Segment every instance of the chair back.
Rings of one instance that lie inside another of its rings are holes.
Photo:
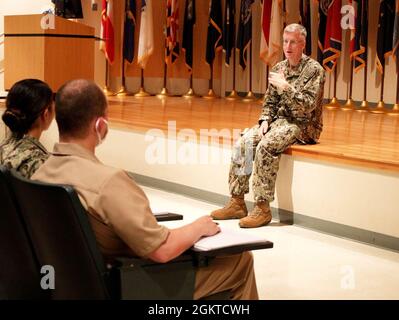
[[[98,249],[94,235],[85,210],[82,206],[76,193],[71,186],[50,184],[25,179],[11,170],[10,175],[10,182],[13,188],[19,207],[40,266],[45,267],[51,299],[107,299],[111,297],[107,287],[107,271],[101,254]],[[54,289],[50,285],[54,283]]]
[[[0,166],[0,256],[0,300],[41,299],[47,299],[47,293],[40,287],[41,276],[38,262],[33,252],[31,244],[23,221],[13,193],[9,186],[7,177],[10,173],[5,167]]]

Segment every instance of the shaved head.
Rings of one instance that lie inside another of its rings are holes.
[[[89,125],[93,120],[99,117],[105,116],[107,107],[107,101],[101,89],[92,81],[81,79],[66,82],[57,93],[55,102],[56,120],[59,129],[60,137],[84,138],[88,134]]]

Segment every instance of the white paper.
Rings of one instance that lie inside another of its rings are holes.
[[[153,214],[154,216],[165,215],[169,213],[170,212],[164,211],[160,211],[156,212],[153,212]]]
[[[225,227],[221,228],[221,232],[213,236],[207,237],[202,238],[194,244],[194,248],[203,251],[207,251],[222,248],[239,245],[250,244],[262,243],[268,240],[264,237],[234,230]]]

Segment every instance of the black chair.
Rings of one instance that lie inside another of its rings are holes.
[[[38,262],[34,254],[23,223],[14,196],[7,183],[8,170],[0,165],[0,202],[1,206],[0,215],[0,300],[31,299],[47,299],[49,294],[41,289],[40,284],[41,276]]]
[[[145,259],[121,257],[106,264],[98,248],[87,214],[72,186],[50,184],[27,180],[14,171],[9,171],[2,169],[0,177],[0,188],[4,212],[0,218],[0,228],[1,234],[0,255],[1,261],[10,260],[11,264],[0,264],[0,298],[21,299],[153,299],[161,300],[172,299],[178,300],[194,298],[195,274],[198,267],[207,266],[218,255],[239,253],[246,250],[272,248],[273,244],[268,241],[260,245],[245,246],[241,245],[205,252],[197,252],[190,250],[176,259],[165,264],[156,263]],[[46,266],[51,266],[54,271],[55,289],[43,289],[41,285],[44,275],[39,272]],[[204,299],[229,299],[230,291],[226,290]],[[13,283],[18,283],[19,287],[15,287]],[[5,245],[9,241],[10,245]]]
[[[196,266],[191,255],[183,255],[165,265],[141,259],[124,258],[118,259],[106,265],[96,243],[95,237],[86,213],[74,189],[70,186],[49,184],[28,180],[11,171],[8,178],[10,184],[14,192],[19,208],[40,267],[47,265],[53,266],[55,273],[55,289],[43,290],[50,295],[50,299],[193,299]]]

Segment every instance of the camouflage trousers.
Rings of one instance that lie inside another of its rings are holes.
[[[300,133],[300,129],[296,124],[288,122],[286,119],[276,119],[270,126],[267,132],[261,139],[259,135],[259,124],[253,127],[244,133],[242,137],[233,145],[232,158],[229,175],[229,189],[231,195],[243,195],[249,192],[249,178],[253,176],[252,184],[255,201],[274,201],[275,185],[281,154],[291,145],[295,142]]]

